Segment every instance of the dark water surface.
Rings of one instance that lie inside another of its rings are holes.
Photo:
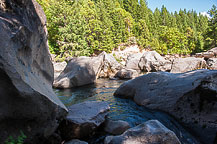
[[[155,119],[159,120],[162,123],[168,128],[174,132],[175,132],[177,136],[183,144],[197,144],[198,142],[178,123],[173,118],[162,112],[150,110],[136,104],[131,100],[127,99],[121,99],[113,96],[113,94],[118,87],[125,81],[121,80],[116,80],[100,79],[94,84],[88,85],[80,87],[69,89],[60,90],[58,89],[54,89],[55,93],[59,96],[60,100],[67,106],[70,106],[74,104],[86,101],[105,101],[109,103],[111,109],[110,110],[110,114],[109,112],[108,118],[114,120],[123,120],[128,122],[132,127],[142,123],[148,120]],[[104,136],[99,136],[101,137],[91,139],[88,143],[102,143]]]

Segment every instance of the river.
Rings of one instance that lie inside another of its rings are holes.
[[[69,89],[54,89],[55,92],[63,103],[67,106],[70,106],[74,104],[86,101],[105,101],[109,103],[111,109],[110,110],[110,114],[109,112],[108,118],[114,120],[123,120],[128,122],[132,127],[142,123],[148,120],[154,119],[158,120],[168,128],[174,132],[175,132],[181,143],[186,144],[196,144],[198,143],[196,139],[172,117],[163,112],[150,110],[141,106],[139,106],[132,101],[133,100],[125,99],[121,99],[113,96],[113,94],[118,87],[125,81],[122,80],[121,80],[98,79],[96,83],[80,87],[73,88]],[[89,144],[92,144],[103,143],[103,140],[105,136],[106,135],[100,134],[95,135],[93,138],[88,140]]]

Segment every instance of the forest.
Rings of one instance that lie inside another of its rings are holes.
[[[47,22],[49,45],[51,53],[56,54],[58,58],[63,60],[67,57],[72,56],[89,56],[97,54],[103,51],[108,52],[108,53],[119,47],[124,49],[125,46],[135,44],[139,45],[140,49],[149,49],[154,50],[161,54],[192,54],[206,50],[217,46],[217,9],[215,5],[208,12],[210,16],[209,18],[193,10],[189,11],[185,9],[173,13],[168,11],[164,5],[161,9],[156,8],[154,11],[148,8],[146,0],[74,0],[76,1],[68,0],[37,0],[42,7],[47,17]]]

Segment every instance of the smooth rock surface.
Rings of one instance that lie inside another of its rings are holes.
[[[181,73],[193,70],[199,69],[206,68],[206,64],[205,60],[201,59],[203,58],[188,57],[186,58],[179,58],[175,59],[172,65],[171,73]]]
[[[63,144],[89,144],[87,142],[78,140],[79,139],[75,139],[71,140]]]
[[[217,71],[213,70],[198,70],[179,74],[174,74],[165,72],[151,73],[134,79],[126,82],[119,87],[116,91],[114,95],[124,98],[132,98],[137,104],[142,105],[148,108],[153,109],[161,110],[166,112],[172,115],[191,129],[198,138],[204,143],[214,143],[214,140],[216,140],[217,122],[216,124],[217,118]]]
[[[109,133],[115,135],[119,135],[126,131],[126,130],[130,128],[130,127],[129,123],[121,120],[115,121],[111,120],[107,120],[105,123],[105,127],[104,130]]]
[[[140,63],[139,61],[139,66],[142,71],[148,72],[165,71],[170,71],[171,69],[171,62],[169,60],[165,60],[162,56],[155,51],[147,51],[149,52],[145,52],[141,58]]]
[[[32,143],[43,142],[43,139],[49,137],[55,130],[58,125],[59,120],[66,115],[67,110],[54,93],[52,88],[53,76],[53,68],[47,44],[47,33],[45,25],[46,19],[43,11],[39,5],[33,0],[9,0],[5,1],[1,1],[0,12],[0,57],[0,125],[0,142],[4,142],[9,136],[14,136],[12,137],[20,136],[20,130],[27,136],[27,143]]]
[[[73,105],[67,108],[69,109],[69,114],[61,124],[59,128],[60,132],[61,130],[61,135],[63,139],[67,140],[76,139],[82,139],[87,138],[92,135],[93,135],[96,128],[100,126],[105,120],[105,116],[107,115],[110,108],[108,104],[109,103],[103,102],[92,101],[89,101],[85,102]]]
[[[103,64],[103,58],[102,56],[94,57],[84,57],[84,56],[82,57],[72,58],[68,63],[66,67],[62,73],[54,80],[53,86],[56,88],[70,88],[78,86],[81,86],[89,84],[94,83],[97,78],[101,68]]]
[[[103,57],[103,65],[101,69],[101,72],[99,77],[101,77],[105,78],[114,76],[121,68],[122,70],[122,68],[121,64],[117,62],[117,61],[112,54],[107,54],[106,52],[102,52],[99,56],[99,57]]]
[[[132,54],[128,56],[126,63],[126,67],[127,69],[131,69],[135,70],[140,71],[139,63],[141,58],[143,55],[143,53],[135,53],[137,54]]]
[[[129,129],[121,135],[119,136],[107,136],[105,139],[104,143],[107,144],[181,144],[174,132],[173,132],[168,129],[158,121],[156,120],[150,120],[146,122],[135,127]]]
[[[116,74],[115,77],[117,77],[121,79],[131,79],[137,77],[139,76],[137,75],[139,75],[137,71],[132,69],[123,69],[119,70]]]

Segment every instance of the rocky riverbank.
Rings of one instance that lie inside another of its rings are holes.
[[[216,123],[217,117],[216,112],[217,93],[215,85],[216,85],[216,71],[212,71],[215,69],[215,55],[217,48],[214,48],[209,51],[199,55],[185,57],[170,55],[162,56],[154,51],[149,51],[139,52],[139,50],[129,51],[126,57],[122,57],[121,52],[113,52],[113,54],[102,53],[97,57],[84,57],[72,58],[69,62],[64,64],[66,67],[60,75],[56,79],[54,83],[54,87],[59,88],[70,88],[84,85],[96,82],[97,78],[124,79],[134,79],[125,83],[115,92],[115,96],[133,99],[138,104],[154,110],[161,110],[174,116],[180,122],[191,130],[196,137],[203,143],[214,143],[216,140],[216,135],[217,127]],[[106,139],[105,143],[112,143],[113,139],[110,137]],[[115,142],[119,141],[120,142],[122,138],[118,136],[118,140],[114,140]],[[151,73],[140,77],[143,73]],[[82,84],[78,84],[78,82],[82,82],[83,80],[86,81]],[[74,67],[78,71],[75,73]],[[64,79],[67,79],[67,83],[65,83]],[[208,137],[203,135],[208,134]],[[209,52],[209,57],[207,56]]]
[[[183,73],[189,71],[200,69],[217,69],[216,65],[216,61],[215,54],[217,52],[217,48],[214,48],[205,53],[201,53],[199,58],[197,53],[195,56],[190,56],[168,55],[162,56],[154,51],[146,51],[140,52],[139,48],[135,46],[133,49],[129,47],[130,50],[118,51],[120,52],[115,51],[110,54],[103,52],[99,56],[95,57],[80,57],[68,58],[70,59],[68,63],[64,62],[59,63],[54,61],[54,71],[56,77],[53,86],[56,88],[69,88],[88,84],[93,83],[99,78],[107,78],[114,79],[118,78],[123,79],[131,79],[136,77],[145,73],[163,71],[174,73]],[[206,56],[210,53],[209,57]]]
[[[101,101],[108,104],[110,108],[107,114],[103,123],[90,134],[90,137],[80,138],[79,139],[87,142],[90,144],[103,144],[106,137],[109,136],[117,136],[123,134],[127,129],[135,127],[147,121],[152,120],[157,120],[163,125],[171,131],[175,133],[180,142],[186,144],[199,144],[195,137],[190,134],[188,129],[186,129],[181,125],[174,119],[165,113],[159,111],[151,110],[145,108],[136,104],[132,101],[128,99],[123,99],[113,96],[113,94],[120,84],[124,82],[123,80],[98,79],[95,84],[86,85],[86,86],[77,87],[69,89],[55,89],[55,91],[60,98],[69,109],[75,105],[76,106],[78,104],[83,106],[82,111],[89,111],[87,112],[94,111],[96,106],[90,107],[85,108],[85,102],[90,102]],[[145,132],[146,130],[142,128],[141,131]],[[73,116],[77,117],[75,112]],[[156,132],[162,130],[158,129]],[[85,116],[82,118],[86,119]],[[101,117],[104,118],[104,116]]]

